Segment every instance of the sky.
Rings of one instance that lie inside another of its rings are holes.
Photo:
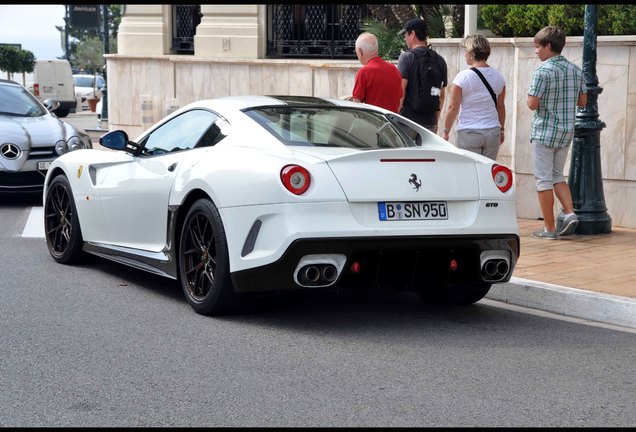
[[[24,5],[1,4],[0,9],[0,43],[10,43],[21,44],[23,49],[31,51],[37,59],[55,59],[64,55],[62,44],[63,34],[56,29],[55,25],[64,26],[65,8],[63,4],[55,5],[34,4]]]

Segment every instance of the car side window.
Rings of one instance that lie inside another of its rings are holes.
[[[199,109],[193,109],[173,118],[159,127],[148,135],[141,144],[142,148],[140,154],[148,156],[168,153],[178,151],[187,150],[202,146],[201,141],[208,143],[204,145],[213,145],[226,135],[220,136],[221,132],[217,124],[220,117],[210,111]]]

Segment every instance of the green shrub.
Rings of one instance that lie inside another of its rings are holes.
[[[506,37],[533,37],[537,31],[548,25],[556,25],[562,28],[568,36],[582,36],[584,31],[584,19],[585,4],[532,4],[528,5],[516,4],[488,4],[479,7],[480,22],[497,36]],[[598,16],[597,35],[631,35],[636,34],[636,5],[622,5],[610,4],[598,6]]]

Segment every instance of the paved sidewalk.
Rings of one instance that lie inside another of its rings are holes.
[[[536,239],[531,236],[531,231],[542,227],[542,220],[518,219],[521,241],[520,257],[510,283],[494,285],[487,298],[594,321],[636,328],[636,229],[613,227],[611,232],[606,234],[564,236],[556,240]]]

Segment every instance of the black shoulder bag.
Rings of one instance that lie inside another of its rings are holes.
[[[469,68],[477,74],[482,81],[492,97],[493,100],[495,104],[496,109],[497,107],[497,103],[496,96],[493,90],[483,75],[477,68],[473,67]]]

